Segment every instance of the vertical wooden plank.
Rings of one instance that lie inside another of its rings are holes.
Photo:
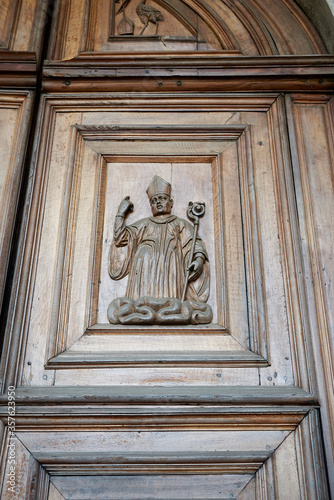
[[[8,49],[10,42],[11,37],[13,34],[12,30],[16,12],[19,4],[19,0],[2,0],[1,5],[0,28],[0,45],[1,49]]]
[[[294,188],[292,179],[290,154],[287,136],[285,111],[282,97],[279,97],[272,106],[268,114],[268,120],[270,135],[271,152],[276,205],[278,226],[278,235],[280,244],[281,260],[288,328],[291,348],[291,355],[295,385],[302,388],[308,392],[313,392],[314,372],[312,361],[307,355],[311,347],[308,341],[310,335],[304,284],[301,277],[302,269],[299,229],[297,223],[297,214]]]
[[[38,258],[38,254],[34,250],[36,231],[38,231],[38,224],[28,219],[33,213],[38,219],[41,209],[42,186],[40,189],[35,197],[33,197],[33,191],[35,180],[41,187],[45,181],[45,170],[36,168],[36,157],[39,151],[46,154],[49,150],[51,140],[49,127],[45,127],[45,119],[50,118],[50,107],[45,107],[45,101],[41,100],[41,109],[36,128],[36,136],[32,158],[25,205],[22,216],[23,223],[18,245],[17,266],[17,270],[12,290],[12,297],[9,307],[9,314],[12,320],[9,324],[4,343],[1,370],[2,389],[6,388],[10,385],[18,386],[21,381],[21,375],[23,368],[23,361],[22,356],[24,349],[26,338],[26,326],[24,320],[26,313],[26,307],[30,302],[32,294],[30,289],[31,275],[34,274],[35,265]],[[17,302],[17,294],[19,290],[24,300]],[[21,266],[29,271],[21,273]],[[40,134],[43,136],[40,142]],[[45,109],[46,111],[45,116],[43,116]]]
[[[64,48],[64,52],[62,55],[62,59],[69,59],[74,57],[80,53],[82,42],[82,36],[86,10],[86,1],[76,0],[71,0],[69,14],[68,12],[69,19],[67,28],[66,39],[66,44]]]
[[[36,0],[25,0],[20,3],[20,9],[17,13],[17,19],[15,29],[15,36],[12,41],[11,50],[22,51],[29,50],[30,46],[30,41],[31,33],[35,19],[36,7]]]
[[[279,447],[275,452],[273,458],[275,481],[275,500],[299,500],[303,498],[301,494],[299,480],[297,459],[294,440],[294,433],[291,433]]]
[[[290,357],[290,335],[286,307],[281,249],[278,236],[279,232],[278,228],[277,209],[275,198],[275,178],[271,155],[271,144],[267,113],[242,113],[242,121],[250,125],[250,136],[253,165],[253,175],[251,188],[255,191],[254,200],[257,222],[257,233],[254,238],[258,241],[260,256],[261,274],[260,279],[264,290],[263,294],[265,298],[264,313],[265,318],[261,318],[266,328],[270,366],[261,369],[260,374],[261,385],[293,385],[294,381]]]
[[[94,38],[94,42],[90,42],[94,47],[94,51],[99,51],[103,50],[103,46],[107,44],[108,39],[111,33],[110,32],[111,14],[111,4],[112,4],[111,0],[105,0],[99,1],[93,0],[91,1],[93,15],[95,16],[96,22],[95,26],[91,26],[94,30],[93,34]]]
[[[49,332],[52,319],[52,302],[56,276],[57,262],[60,240],[60,222],[64,206],[64,198],[70,150],[70,136],[68,132],[73,121],[80,121],[80,114],[73,114],[65,115],[59,114],[55,126],[52,142],[52,152],[46,159],[40,158],[43,163],[42,169],[48,174],[45,185],[35,185],[35,195],[42,195],[42,205],[44,209],[37,223],[43,225],[43,234],[39,243],[39,248],[35,250],[38,256],[36,272],[36,288],[39,292],[33,296],[30,330],[37,334],[35,343],[29,343],[27,347],[26,358],[29,363],[24,366],[23,384],[50,385],[50,378],[52,381],[52,372],[45,373],[44,364],[41,360],[41,354],[46,356],[49,339],[45,332]],[[46,186],[52,187],[45,196]],[[64,144],[64,134],[67,134],[67,140]],[[48,303],[50,307],[44,307],[43,303]]]
[[[256,500],[276,500],[275,493],[275,472],[273,468],[273,459],[269,458],[261,467],[256,474],[255,478]]]
[[[10,50],[17,51],[26,51],[35,52],[38,60],[40,59],[42,48],[42,40],[48,15],[49,15],[48,0],[21,0],[16,10],[14,24],[12,28],[12,37],[10,45]]]
[[[0,95],[0,157],[1,161],[0,176],[0,275],[2,279],[0,281],[0,306],[1,306],[3,295],[14,224],[15,220],[23,170],[34,97],[33,93],[23,92],[6,92],[2,91]]]
[[[87,300],[91,278],[95,233],[96,229],[94,216],[96,204],[98,199],[98,172],[99,156],[88,147],[83,146],[82,157],[77,159],[78,167],[77,175],[73,182],[71,203],[77,203],[75,207],[68,207],[69,212],[69,221],[66,242],[63,243],[67,246],[70,241],[73,246],[65,250],[70,254],[69,267],[65,271],[63,279],[69,282],[68,289],[68,296],[61,299],[67,304],[66,348],[70,347],[84,332],[88,324],[89,313],[88,308],[89,304]],[[58,352],[63,351],[64,345],[58,347]]]
[[[7,211],[8,199],[11,184],[13,181],[13,174],[10,162],[13,145],[15,138],[15,132],[19,111],[18,107],[7,107],[1,106],[0,117],[0,136],[1,140],[0,145],[0,154],[2,167],[0,170],[0,213],[5,215],[1,217],[1,228],[5,224]]]
[[[226,287],[227,291],[225,299],[228,310],[228,326],[230,334],[240,342],[246,349],[250,346],[247,304],[247,297],[244,254],[244,240],[242,222],[240,185],[239,183],[238,152],[235,144],[234,144],[223,153],[221,162],[223,201],[224,205],[222,209],[224,224],[224,230],[225,234],[224,239],[225,247],[224,251],[226,262]]]
[[[334,391],[333,386],[334,374],[334,293],[332,284],[334,279],[334,185],[333,180],[334,146],[333,101],[322,95],[296,95],[287,101],[290,140],[301,237],[301,245],[304,268],[304,276],[308,305],[319,397],[321,408],[325,446],[329,470],[334,470]],[[334,495],[334,477],[331,473],[329,480]]]

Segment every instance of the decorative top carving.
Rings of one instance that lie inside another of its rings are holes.
[[[160,22],[164,20],[162,13],[157,9],[149,5],[146,5],[146,0],[141,0],[136,9],[136,12],[140,20],[144,25],[143,29],[140,34],[141,36],[145,30],[150,22],[156,25],[156,30],[155,34],[159,33],[158,32],[159,21]]]
[[[150,22],[156,25],[156,30],[155,34],[158,34],[158,30],[159,22],[163,22],[164,18],[161,12],[157,9],[150,5],[146,5],[146,0],[141,0],[136,9],[136,13],[144,27],[139,35],[142,35]],[[119,22],[117,26],[117,30],[119,35],[134,35],[134,28],[135,24],[130,18],[125,16],[125,10],[131,0],[124,0],[123,2],[115,14],[123,13],[123,19]]]
[[[205,304],[209,296],[209,263],[206,248],[198,233],[199,217],[204,215],[205,207],[203,203],[189,204],[188,215],[194,223],[194,229],[188,221],[171,214],[173,203],[171,196],[171,184],[158,176],[154,176],[147,189],[153,216],[138,221],[128,226],[125,223],[126,216],[135,208],[128,195],[120,203],[114,226],[114,240],[111,246],[109,272],[112,279],[119,280],[128,275],[126,297],[114,300],[109,306],[108,315],[110,323],[137,324],[170,324],[209,323],[212,319],[212,311],[209,305]]]

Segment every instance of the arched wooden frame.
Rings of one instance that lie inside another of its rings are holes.
[[[208,3],[203,0],[184,0],[186,5],[196,13],[213,31],[222,45],[223,51],[232,51],[244,55],[258,56],[271,55],[322,54],[328,52],[310,21],[293,0],[284,0],[272,9],[264,2],[260,3],[255,0],[220,1],[212,0]],[[106,4],[93,0],[86,0],[86,5],[77,5],[78,0],[66,1],[62,0],[56,20],[51,40],[48,58],[52,60],[68,59],[78,55],[82,52],[98,52],[102,50],[106,53],[113,51],[112,44],[108,43],[110,32],[109,20],[111,16],[111,0],[104,0]],[[282,30],[281,26],[286,26],[286,31]],[[104,22],[105,26],[101,27]]]

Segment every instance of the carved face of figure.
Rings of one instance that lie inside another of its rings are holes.
[[[151,198],[150,203],[153,216],[165,215],[170,214],[173,206],[173,200],[168,197],[167,195],[163,194],[157,194]]]

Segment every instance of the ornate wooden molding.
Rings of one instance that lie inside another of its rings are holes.
[[[45,388],[41,387],[19,387],[16,392],[16,401],[18,405],[24,404],[33,405],[47,404],[78,405],[90,405],[94,403],[103,404],[126,404],[165,405],[169,404],[186,405],[191,404],[195,401],[202,404],[224,405],[233,406],[240,404],[259,405],[267,405],[271,406],[276,404],[299,405],[317,405],[317,398],[313,395],[295,387],[267,386],[242,386],[238,387],[228,386],[215,387],[211,386],[198,386],[168,387],[168,395],[164,386],[152,386],[148,387],[140,386],[114,386],[63,387],[62,386]],[[0,402],[6,404],[7,400],[5,396],[0,396]]]
[[[195,430],[199,428],[215,430],[279,430],[294,430],[308,412],[311,407],[302,405],[298,406],[278,405],[263,406],[259,405],[237,406],[214,406],[210,403],[199,406],[180,404],[170,406],[156,405],[143,405],[134,407],[130,403],[122,405],[102,404],[90,402],[88,406],[80,404],[75,408],[65,404],[59,405],[50,399],[49,404],[41,408],[38,404],[33,404],[30,400],[24,401],[20,399],[16,406],[16,429],[25,432],[35,430],[37,418],[40,430],[51,430],[55,427],[59,430],[120,430]],[[7,406],[0,406],[0,417],[6,424],[7,420]]]
[[[94,468],[94,475],[104,474],[113,475],[139,475],[148,474],[152,475],[169,474],[234,474],[255,473],[271,455],[270,451],[251,452],[231,452],[219,453],[215,452],[201,453],[154,453],[150,452],[134,454],[126,453],[96,453],[87,457],[87,452],[77,453],[56,452],[46,453],[34,453],[34,456],[47,472],[54,474],[78,474],[83,475],[92,473],[92,464]]]
[[[116,91],[120,88],[125,91],[181,92],[198,90],[207,92],[218,91],[271,91],[324,91],[333,90],[334,86],[333,67],[334,69],[334,56],[291,56],[235,57],[212,53],[182,53],[173,54],[155,53],[154,55],[137,53],[135,58],[130,54],[95,54],[83,53],[78,57],[66,62],[45,61],[43,72],[43,89],[48,92],[83,92],[88,88],[92,91]]]
[[[0,50],[0,86],[7,88],[13,87],[19,89],[32,89],[36,87],[37,75],[37,66],[35,53],[31,52],[11,52]]]
[[[192,351],[175,352],[171,351],[164,353],[160,351],[142,352],[131,351],[119,354],[111,352],[101,353],[95,352],[90,354],[83,352],[71,352],[65,351],[55,356],[48,360],[45,366],[46,369],[55,369],[84,368],[136,367],[140,366],[151,367],[156,367],[161,363],[169,367],[222,367],[256,367],[269,365],[267,359],[253,352],[241,351],[223,351],[220,353],[213,351],[212,352]],[[147,330],[142,329],[141,334],[143,335],[147,334]],[[160,330],[159,335],[164,335]],[[120,327],[117,332],[120,333]]]
[[[163,141],[172,141],[176,139],[184,141],[220,141],[225,140],[230,141],[237,140],[245,130],[246,127],[242,125],[220,126],[213,127],[193,126],[171,126],[153,126],[151,127],[143,125],[126,126],[114,125],[74,125],[85,140],[89,141],[104,140],[118,140],[131,141],[135,140],[146,141],[152,141],[156,140]]]

